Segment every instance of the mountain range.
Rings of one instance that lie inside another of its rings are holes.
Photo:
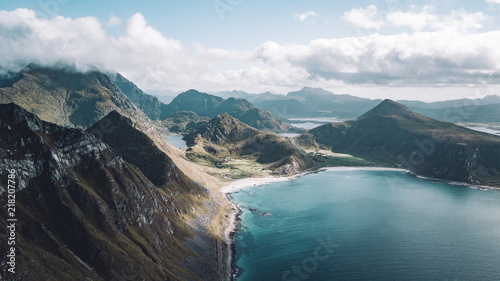
[[[131,82],[119,74],[108,74],[97,71],[82,73],[70,67],[61,66],[55,67],[44,67],[32,64],[24,70],[10,77],[0,80],[0,103],[6,103],[13,102],[36,114],[43,120],[66,126],[79,126],[83,128],[87,128],[92,125],[110,112],[115,110],[135,121],[159,120],[160,122],[171,115],[180,111],[192,111],[202,117],[213,117],[223,112],[227,112],[243,122],[259,129],[280,132],[300,131],[296,128],[285,123],[269,112],[258,108],[246,100],[230,98],[226,100],[219,97],[206,94],[191,90],[180,94],[169,104],[164,104],[157,98],[144,92]]]
[[[212,118],[221,113],[227,113],[246,124],[261,130],[265,130],[275,132],[295,132],[300,130],[284,122],[269,112],[256,107],[251,103],[245,99],[231,98],[226,99],[194,90],[189,91],[179,94],[170,104],[166,105],[162,119],[167,118],[168,115],[182,111],[188,111],[195,112],[197,115]]]
[[[90,128],[88,133],[82,130],[63,127],[43,121],[15,104],[0,105],[0,155],[0,168],[3,179],[8,170],[14,169],[17,177],[16,185],[16,217],[19,221],[16,239],[18,271],[16,276],[22,280],[112,280],[121,276],[128,276],[126,280],[161,280],[172,279],[213,280],[218,278],[214,258],[215,240],[205,235],[198,238],[188,246],[185,242],[195,235],[193,229],[186,223],[187,219],[206,209],[205,201],[211,196],[210,191],[189,179],[154,143],[148,136],[134,128],[132,121],[114,111]],[[1,220],[2,227],[6,227],[7,220],[2,215]],[[7,232],[0,234],[2,241],[7,241]],[[7,196],[1,196],[0,204],[5,205]],[[209,251],[198,249],[208,246]]]
[[[462,105],[452,106],[441,108],[434,108],[433,104],[430,104],[432,108],[421,108],[415,107],[414,110],[424,115],[440,120],[461,124],[465,123],[492,124],[496,124],[500,123],[500,97],[496,96],[488,96],[483,99],[475,100],[471,102],[465,99],[463,100],[459,100]],[[490,104],[484,102],[496,102]]]
[[[285,120],[289,118],[308,117],[333,117],[339,119],[354,119],[375,106],[383,100],[362,98],[344,94],[340,95],[318,88],[305,87],[300,90],[291,92],[286,95],[279,95],[270,93],[254,94],[250,94],[240,91],[220,92],[216,94],[226,97],[243,97],[262,109],[268,110],[277,116]],[[490,95],[483,98],[469,99],[468,98],[425,103],[420,101],[401,100],[397,102],[405,105],[414,111],[419,113],[439,120],[457,123],[489,123],[493,122],[500,123],[500,96],[496,95]]]
[[[91,71],[87,73],[82,73],[68,67],[43,67],[31,64],[13,77],[9,79],[9,83],[2,82],[3,86],[0,90],[0,103],[8,103],[13,102],[38,116],[43,120],[64,126],[76,126],[87,128],[92,125],[110,112],[116,110],[121,114],[136,120],[143,120],[147,117],[125,96],[117,85],[106,74],[96,71]]]
[[[287,118],[308,117],[334,117],[344,119],[351,118],[359,115],[377,105],[382,100],[374,100],[347,95],[337,95],[325,90],[318,88],[305,87],[300,90],[288,93],[286,96],[274,94],[268,92],[260,94],[249,94],[245,95],[240,92],[235,91],[223,93],[218,93],[227,96],[232,94],[236,94],[241,97],[244,97],[253,103],[258,107],[271,112],[275,115],[286,120]]]
[[[192,112],[201,117],[207,117],[211,118],[223,112],[227,113],[245,123],[258,129],[276,132],[295,132],[300,130],[291,126],[274,116],[271,112],[260,109],[247,100],[242,98],[235,98],[231,97],[227,99],[194,90],[190,90],[177,95],[169,104],[165,104],[159,101],[158,98],[147,94],[141,90],[134,84],[119,74],[115,74],[113,81],[131,101],[153,120],[161,120],[164,125],[168,126],[172,123],[166,120],[174,114],[177,118],[186,113],[191,121],[198,122],[204,119],[194,120],[192,114],[186,112]],[[179,133],[185,133],[180,129],[186,126],[186,124],[175,127],[174,130]]]

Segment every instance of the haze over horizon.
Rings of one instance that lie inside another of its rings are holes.
[[[0,71],[18,71],[31,62],[48,66],[61,62],[75,65],[82,71],[93,65],[104,71],[117,71],[147,92],[159,93],[168,91],[181,92],[192,88],[205,92],[240,90],[252,93],[270,92],[282,94],[298,90],[305,86],[322,88],[337,94],[348,94],[375,99],[380,98],[432,101],[462,98],[477,98],[500,93],[500,23],[497,19],[500,13],[500,0],[466,1],[411,1],[381,0],[341,2],[315,1],[256,1],[234,0],[196,1],[188,3],[176,1],[148,1],[138,5],[131,1],[88,1],[84,3],[67,0],[24,0],[0,4]]]

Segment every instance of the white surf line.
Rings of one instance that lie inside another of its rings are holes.
[[[380,167],[353,167],[341,166],[339,167],[327,167],[321,168],[317,171],[352,171],[356,170],[363,171],[394,171],[412,173],[410,170],[401,168]]]

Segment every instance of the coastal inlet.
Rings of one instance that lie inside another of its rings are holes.
[[[416,280],[500,280],[500,254],[500,216],[500,192],[493,190],[483,190],[417,178],[403,171],[375,169],[334,169],[302,176],[296,179],[266,184],[259,184],[233,190],[229,197],[242,209],[241,220],[235,239],[236,265],[239,269],[236,280],[407,280],[410,276]],[[318,246],[329,243],[333,247],[318,250]]]

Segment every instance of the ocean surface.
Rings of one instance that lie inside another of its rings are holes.
[[[342,122],[337,119],[331,118],[293,118],[289,119],[291,121],[291,125],[300,128],[308,130],[315,128],[328,123],[335,122]]]
[[[482,190],[419,179],[400,171],[336,170],[311,174],[289,181],[247,187],[233,192],[229,197],[242,208],[241,221],[235,238],[236,264],[239,270],[236,280],[441,280],[500,280],[500,191]]]
[[[280,133],[277,135],[280,135],[286,137],[292,138],[300,135],[301,134],[293,133]]]

